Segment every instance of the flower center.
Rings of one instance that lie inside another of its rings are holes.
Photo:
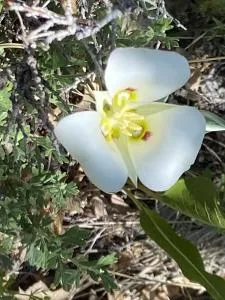
[[[113,97],[111,106],[106,102],[103,106],[103,115],[101,121],[101,129],[103,134],[106,138],[110,140],[114,138],[119,138],[121,134],[125,135],[133,139],[141,139],[146,136],[146,133],[150,133],[148,130],[148,125],[144,117],[136,112],[135,108],[132,108],[132,104],[137,100],[137,95],[136,90],[129,88],[119,92]]]

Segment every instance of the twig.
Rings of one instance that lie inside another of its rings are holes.
[[[186,50],[187,50],[191,47],[201,39],[209,32],[207,31],[205,32],[193,40],[185,49]]]
[[[109,273],[113,275],[122,277],[127,279],[132,280],[135,282],[137,281],[141,281],[145,283],[145,284],[150,283],[159,283],[163,285],[170,285],[180,287],[190,288],[200,290],[198,289],[202,289],[202,286],[196,283],[189,282],[185,282],[185,281],[181,283],[177,282],[160,280],[160,279],[148,277],[149,276],[132,276],[122,273],[113,271],[109,271]]]
[[[156,0],[157,4],[158,14],[161,14],[164,18],[168,18],[172,19],[176,26],[177,27],[182,29],[186,31],[187,29],[180,21],[172,16],[167,10],[165,5],[165,1],[163,0]]]
[[[85,276],[81,281],[79,285],[79,287],[78,287],[75,285],[72,287],[69,293],[69,295],[68,300],[72,300],[76,294],[78,294],[83,291],[90,287],[94,284],[94,281],[89,277],[91,276]]]
[[[105,26],[117,18],[121,17],[124,14],[118,9],[113,9],[102,19],[98,21],[94,21],[88,22],[85,26],[79,23],[79,18],[72,16],[71,0],[67,0],[67,5],[65,9],[65,15],[60,15],[51,11],[45,7],[29,6],[25,4],[21,4],[12,2],[10,4],[10,9],[16,12],[19,18],[18,12],[26,13],[25,14],[27,17],[40,18],[47,20],[45,23],[29,33],[26,38],[26,42],[29,44],[35,42],[39,40],[43,40],[47,45],[51,43],[55,40],[61,41],[66,37],[71,36],[75,36],[79,40],[81,40],[91,36],[97,33]],[[58,25],[63,29],[51,29]],[[24,28],[21,22],[21,26],[24,33]]]
[[[213,139],[210,137],[209,136],[205,136],[205,139],[217,144],[224,148],[225,148],[225,144],[223,142]]]
[[[201,63],[213,61],[225,60],[225,56],[217,56],[219,57],[204,58],[200,59],[190,60],[189,61],[190,64],[197,63]]]
[[[91,299],[92,294],[94,296],[96,296],[96,293],[103,292],[105,291],[105,288],[103,287],[101,288],[96,289],[93,291],[92,289],[89,291],[85,293],[76,295],[74,296],[73,300],[77,300],[82,298],[85,299]]]
[[[86,50],[90,56],[95,65],[98,72],[100,76],[103,83],[104,84],[105,84],[104,81],[104,72],[102,67],[96,58],[96,56],[91,50],[88,44],[87,44],[85,40],[82,41],[84,46]]]
[[[135,225],[137,225],[141,222],[134,220],[136,221],[118,221],[112,222],[114,221],[96,222],[91,222],[90,220],[90,223],[76,224],[81,228],[92,228],[106,226],[108,227],[113,226],[119,226],[124,225],[122,226],[129,227]],[[181,220],[183,221],[168,221],[168,223],[173,224],[192,224],[193,222],[189,220],[190,221]],[[69,228],[73,226],[64,226],[65,228]]]
[[[96,26],[93,28],[88,28],[82,32],[77,32],[76,35],[77,39],[80,40],[88,37],[94,34],[95,34],[100,31],[100,29],[104,27],[112,21],[122,16],[123,14],[120,10],[117,9],[113,10],[112,10],[110,14],[106,15],[106,17],[101,20],[102,21],[96,22]]]
[[[62,92],[66,94],[70,92],[71,89],[77,89],[78,85],[81,83],[83,83],[90,79],[94,77],[95,73],[93,72],[91,72],[83,76],[79,76],[75,78],[74,82],[72,84],[68,85],[64,88],[63,88]]]
[[[91,251],[97,240],[101,237],[102,233],[106,230],[106,228],[102,228],[96,235],[93,239],[93,240],[90,246],[85,253],[86,256],[89,252],[91,252]]]
[[[26,41],[26,29],[21,16],[19,12],[20,11],[15,11],[16,14],[19,20],[22,32],[22,39],[25,44]]]
[[[213,149],[204,143],[203,142],[203,146],[207,149],[210,154],[216,158],[223,168],[224,169],[225,169],[225,165],[221,159]]]

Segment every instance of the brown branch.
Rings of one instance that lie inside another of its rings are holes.
[[[73,13],[70,0],[67,0],[67,4],[65,8],[65,15],[58,14],[51,11],[45,7],[29,6],[25,4],[11,2],[9,9],[14,11],[18,14],[19,12],[23,13],[28,17],[38,18],[46,20],[45,23],[40,26],[36,29],[28,33],[25,40],[24,40],[24,36],[20,38],[27,44],[35,43],[40,40],[45,42],[48,46],[50,44],[55,40],[60,41],[69,36],[75,36],[79,40],[81,40],[91,36],[97,33],[104,27],[111,22],[117,18],[121,17],[123,13],[118,9],[113,9],[102,19],[98,21],[93,21],[83,20],[86,22],[82,22],[79,18],[73,16],[72,13]],[[52,29],[57,26],[61,29]]]

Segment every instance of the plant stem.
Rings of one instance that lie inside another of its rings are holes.
[[[0,43],[0,48],[6,49],[7,48],[11,48],[24,49],[24,48],[23,44],[15,43]]]
[[[138,186],[138,190],[139,189],[143,192],[148,196],[157,200],[162,201],[162,198],[160,193],[158,193],[154,192],[143,185],[141,184],[139,184]]]
[[[138,189],[145,193],[145,195],[150,196],[148,197],[153,198],[157,200],[162,201],[161,196],[159,193],[156,193],[150,190],[141,184],[139,184],[138,187]],[[142,207],[140,203],[139,202],[139,201],[135,196],[130,190],[127,189],[129,188],[124,188],[123,190],[133,202],[137,207],[140,210],[142,210]]]
[[[139,203],[139,202],[136,198],[132,193],[133,192],[131,192],[126,188],[123,189],[123,190],[127,195],[133,202],[138,209],[141,210],[142,209],[140,204]]]

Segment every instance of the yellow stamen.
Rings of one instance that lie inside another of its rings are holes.
[[[137,92],[133,89],[129,88],[119,92],[113,97],[112,102],[112,106],[107,103],[103,105],[103,114],[101,122],[101,128],[102,132],[106,139],[110,140],[113,139],[118,138],[121,134],[125,135],[134,140],[141,139],[145,136],[146,132],[149,132],[148,124],[145,119],[142,115],[138,114],[131,104],[137,100]]]

